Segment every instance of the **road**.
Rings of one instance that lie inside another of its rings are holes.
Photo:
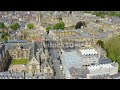
[[[61,61],[57,60],[56,53],[57,55],[57,49],[51,48],[49,50],[50,54],[51,52],[51,57],[53,61],[51,62],[53,62],[53,66],[55,70],[56,75],[55,73],[55,79],[64,79],[62,71],[60,69],[60,62]],[[50,42],[50,41],[54,40],[45,33],[43,34],[44,38],[43,36],[44,39],[46,37],[48,41],[49,44]]]
[[[64,79],[62,71],[60,69],[60,61],[58,60],[53,60],[53,65],[56,72],[55,79]]]
[[[57,55],[57,50],[53,48],[50,48],[51,57],[53,61],[53,66],[55,70],[56,73],[55,78],[58,79],[64,79],[62,71],[60,69],[60,61],[56,59],[58,58],[56,57]],[[52,37],[51,39],[48,35],[47,37],[48,41],[52,41]]]

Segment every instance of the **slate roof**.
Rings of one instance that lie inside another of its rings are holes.
[[[38,47],[37,43],[33,42],[32,41],[31,46],[32,46],[30,56],[29,60],[33,60],[32,59],[34,56],[36,59],[36,54]]]
[[[107,58],[103,58],[99,60],[99,64],[105,64],[113,62],[109,59]]]
[[[11,49],[16,49],[16,46],[18,43],[9,43],[5,43],[5,45],[8,50]],[[23,48],[24,49],[28,49],[30,45],[31,47],[32,45],[32,43],[19,43],[20,44]]]
[[[92,79],[106,79],[110,78],[110,75],[108,74],[105,74],[101,75],[96,75],[89,77]]]
[[[69,70],[70,73],[72,77],[77,78],[75,79],[80,78],[86,78],[86,75],[88,72],[86,69],[80,68],[71,67]]]
[[[28,41],[27,40],[23,40],[13,39],[14,40],[9,40],[6,42],[11,43],[27,43]]]
[[[93,36],[87,32],[82,32],[80,33],[83,37],[92,38]]]
[[[34,74],[34,77],[33,75],[29,73],[25,73],[25,76],[24,73],[22,72],[12,72],[6,71],[8,72],[0,72],[0,79],[24,79],[24,76],[26,80],[27,79],[49,79],[53,78],[47,75],[42,74],[44,75],[41,74]]]

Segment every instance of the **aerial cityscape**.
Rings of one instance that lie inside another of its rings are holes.
[[[120,21],[120,11],[0,11],[0,79],[120,79]]]

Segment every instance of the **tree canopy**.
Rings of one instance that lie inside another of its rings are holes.
[[[107,41],[104,43],[104,47],[107,53],[107,57],[111,59],[112,61],[116,61],[120,64],[120,35],[116,36],[115,36],[111,38]],[[120,70],[120,66],[119,67],[119,72]]]
[[[8,32],[3,32],[1,36],[1,38],[3,41],[7,41],[8,40],[8,36],[9,36]]]
[[[17,30],[19,27],[20,29],[20,27],[19,23],[13,23],[15,24],[11,24],[10,27],[12,30]]]
[[[61,22],[54,25],[53,28],[53,29],[57,30],[58,29],[62,29],[62,31],[65,27],[65,24],[62,20]]]
[[[101,28],[100,27],[99,32],[103,32],[105,31]]]
[[[27,28],[30,29],[34,29],[34,23],[29,23],[28,25],[27,23]]]
[[[5,25],[4,22],[0,22],[0,28],[4,29],[5,28],[7,27]]]
[[[120,11],[85,11],[85,13],[91,13],[92,14],[100,17],[103,18],[106,16],[104,15],[111,16],[116,16],[120,17]]]
[[[48,31],[52,29],[52,28],[53,27],[49,26],[46,28],[46,32],[50,32]]]
[[[75,29],[81,29],[81,27],[85,24],[81,21],[80,21],[76,24]]]
[[[104,42],[102,40],[98,40],[97,43],[97,45],[101,46],[101,48],[104,48]]]

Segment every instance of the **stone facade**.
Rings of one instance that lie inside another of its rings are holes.
[[[83,49],[79,50],[80,52],[80,56],[82,59],[82,64],[85,65],[97,64],[99,60],[100,57],[98,52],[93,48],[86,48],[88,49]]]
[[[20,43],[12,43],[10,44],[9,44],[5,47],[7,48],[9,52],[11,57],[13,58],[11,59],[29,59],[30,52],[30,48],[31,48],[29,44],[27,47],[27,43],[22,44]]]
[[[8,68],[9,63],[11,59],[11,58],[8,51],[5,49],[5,45],[3,44],[2,44],[0,46],[0,71],[6,71]]]
[[[105,75],[103,74],[113,75],[118,73],[118,67],[119,67],[118,63],[112,62],[113,63],[106,64],[96,65],[92,66],[88,66],[88,68],[87,68],[89,72],[86,76],[88,79],[93,76],[98,75]]]
[[[16,33],[12,34],[8,37],[8,40],[20,39],[20,40],[25,38],[24,34],[21,33],[21,31],[16,31]]]
[[[29,41],[32,41],[36,39],[36,38],[40,38],[40,30],[25,30],[27,31],[22,31],[22,33],[26,34],[26,35],[25,39]]]
[[[50,31],[49,32],[50,36],[51,36],[56,40],[60,40],[62,38],[70,36],[79,36],[80,35],[79,32],[78,32],[74,30],[63,30],[65,31],[61,30],[53,30],[55,31],[52,30]]]
[[[34,56],[30,61],[27,66],[28,66],[28,72],[31,73],[40,73],[40,64],[36,58]]]

